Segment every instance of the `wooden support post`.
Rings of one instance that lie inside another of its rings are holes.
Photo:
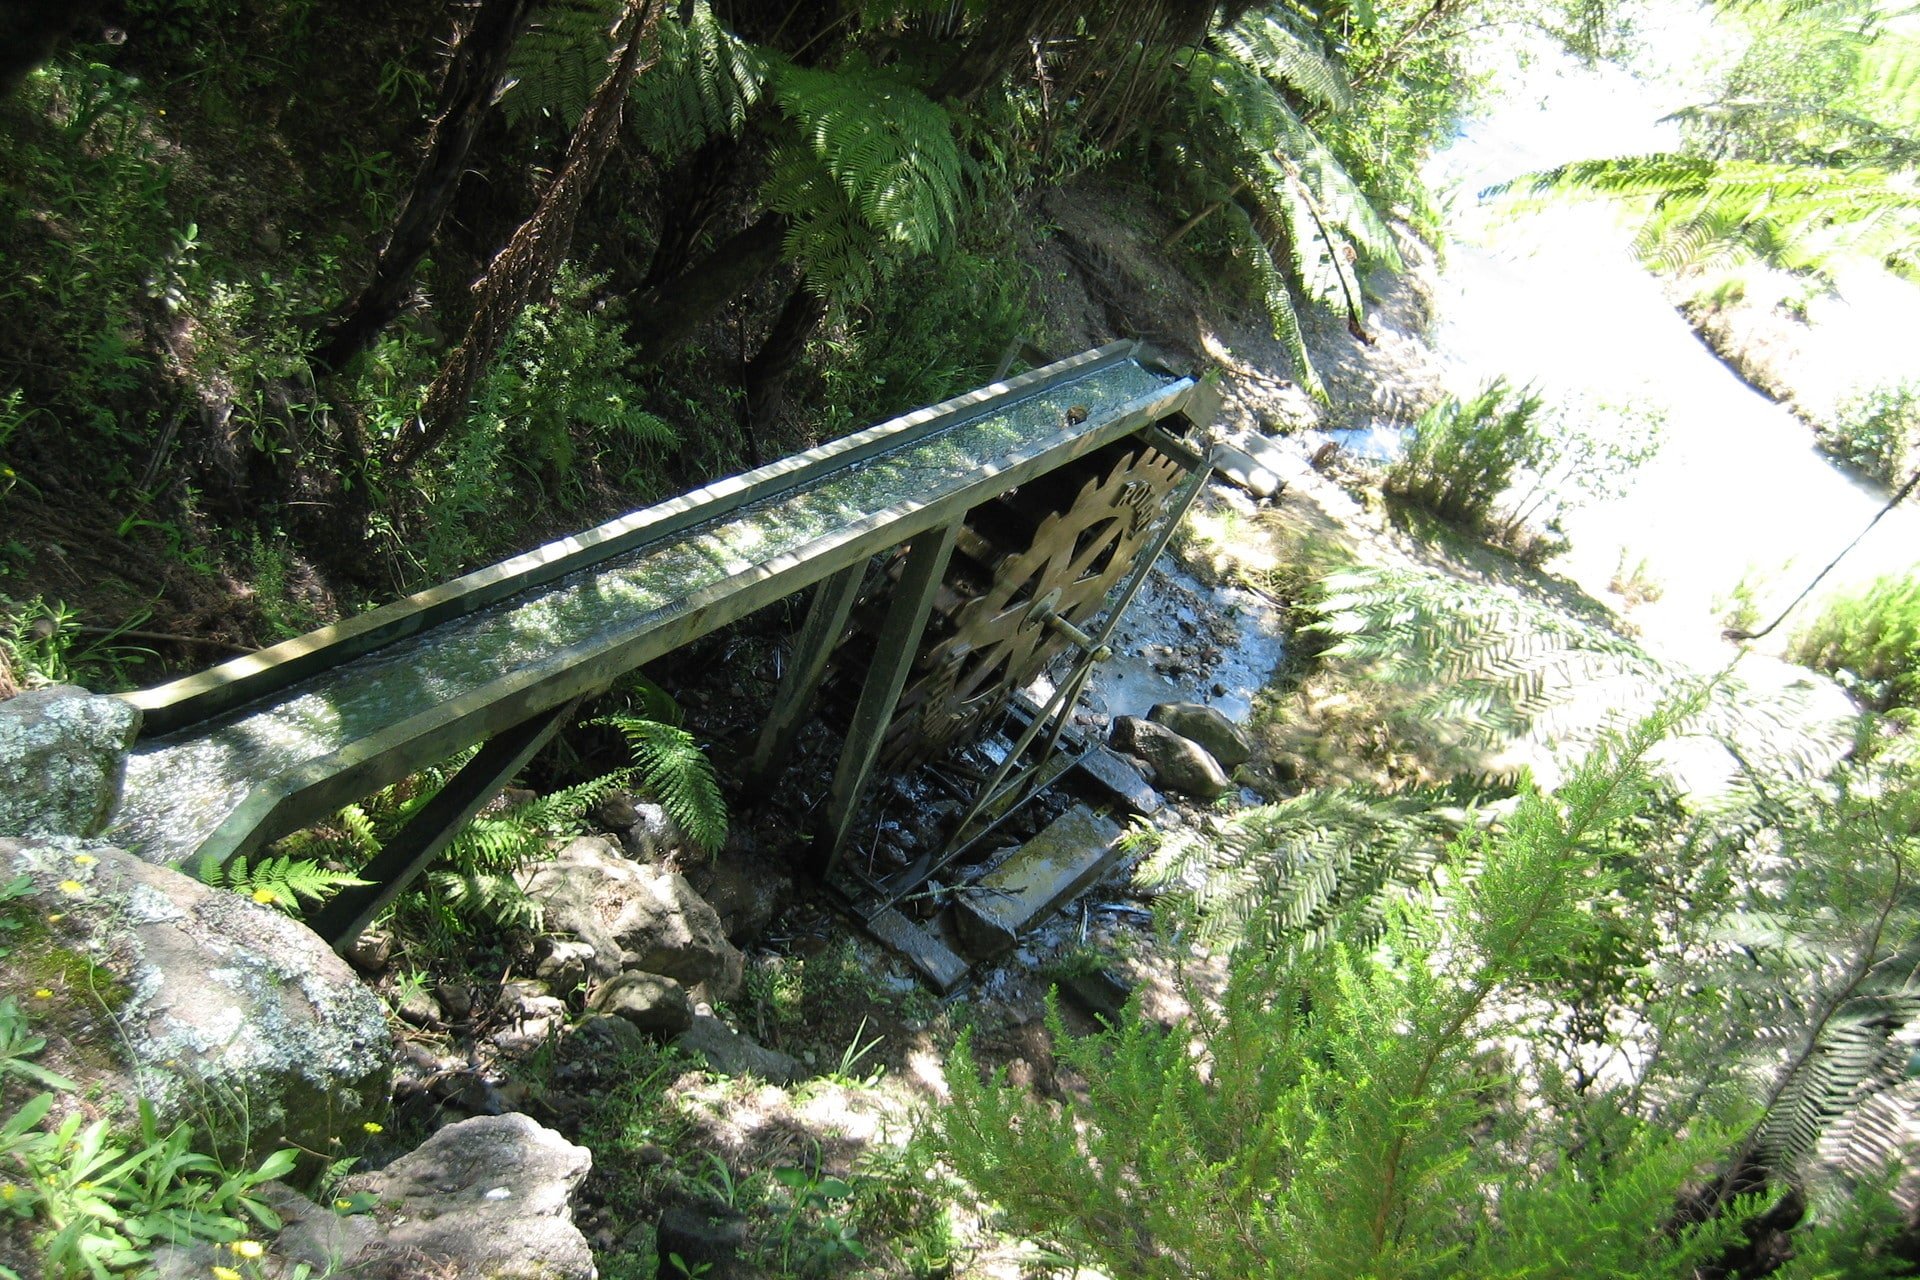
[[[884,736],[919,649],[920,640],[957,537],[960,523],[958,519],[914,539],[878,639],[873,665],[866,678],[841,755],[828,802],[823,875],[835,869]]]
[[[546,711],[509,728],[488,740],[360,873],[372,883],[346,888],[329,901],[308,924],[337,952],[344,952],[385,908],[444,850],[463,825],[524,767],[574,711],[577,700]]]
[[[773,703],[746,772],[748,780],[765,781],[786,762],[801,723],[806,718],[828,662],[843,633],[869,561],[862,559],[822,581],[814,591],[808,614],[796,641],[790,663]]]

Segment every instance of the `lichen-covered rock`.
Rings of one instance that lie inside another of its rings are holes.
[[[591,1169],[591,1153],[520,1113],[472,1118],[443,1128],[412,1152],[379,1171],[352,1176],[342,1185],[344,1194],[368,1193],[376,1199],[375,1219],[382,1235],[349,1274],[388,1276],[440,1275],[498,1280],[592,1280],[596,1273],[590,1246],[572,1220],[571,1194]]]
[[[703,986],[706,999],[720,1001],[733,998],[741,988],[745,958],[728,940],[717,914],[678,873],[623,858],[606,839],[584,836],[571,842],[552,861],[536,864],[521,874],[522,887],[543,907],[545,927],[551,933],[571,933],[594,949],[586,965],[592,977],[605,980],[627,969],[669,976],[687,987]]]
[[[218,890],[109,846],[62,836],[27,841],[0,839],[0,884],[26,874],[34,918],[45,927],[5,962],[19,973],[42,966],[32,984],[69,995],[76,1010],[106,1004],[113,1022],[76,1037],[93,1056],[48,1064],[111,1095],[149,1100],[165,1119],[202,1119],[210,1110],[246,1117],[250,1147],[261,1152],[287,1141],[324,1153],[332,1140],[384,1115],[392,1066],[392,1042],[381,1003],[316,935],[297,922],[236,893]],[[61,991],[83,982],[93,989]]]
[[[1232,784],[1218,762],[1199,744],[1159,724],[1138,717],[1123,716],[1115,719],[1110,734],[1110,744],[1117,750],[1133,755],[1148,765],[1158,786],[1210,801],[1231,790]]]
[[[140,712],[127,702],[66,685],[24,692],[0,703],[0,836],[71,835],[92,837],[105,829],[122,784],[125,758],[140,725]]]
[[[1229,773],[1252,757],[1252,747],[1242,729],[1215,707],[1193,702],[1169,702],[1153,705],[1147,718],[1201,745]]]

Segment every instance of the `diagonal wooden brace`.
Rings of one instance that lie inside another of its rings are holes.
[[[337,952],[344,952],[385,908],[418,877],[447,846],[462,827],[530,761],[579,706],[576,699],[517,724],[492,737],[394,837],[360,873],[370,884],[343,889],[309,921],[309,926]]]

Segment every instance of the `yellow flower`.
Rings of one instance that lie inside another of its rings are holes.
[[[241,1272],[229,1267],[216,1265],[211,1268],[213,1277],[217,1280],[242,1280]]]
[[[97,864],[98,858],[94,855],[87,853],[80,853],[74,857],[73,861],[76,866],[83,867],[88,867]]]
[[[353,1204],[351,1200],[344,1198],[338,1198],[332,1203],[336,1211],[344,1212],[353,1209]]]
[[[44,987],[35,990],[33,994],[36,999],[50,999],[54,994],[52,990]]]
[[[265,888],[256,888],[251,895],[254,902],[264,905],[271,904],[277,899],[272,890]]]
[[[383,1126],[376,1122],[364,1122],[362,1127],[365,1132],[369,1134],[378,1134],[383,1132]]]
[[[51,925],[59,923],[65,916],[61,913],[50,913],[46,918],[46,922]]]
[[[79,881],[68,879],[59,883],[58,888],[63,892],[70,894],[77,894],[82,892],[84,887]]]
[[[19,1189],[15,1184],[10,1183],[0,1184],[0,1202],[13,1202],[19,1194]]]
[[[258,1241],[247,1239],[243,1239],[231,1243],[229,1247],[233,1253],[241,1257],[249,1259],[258,1259],[265,1253],[264,1246]]]

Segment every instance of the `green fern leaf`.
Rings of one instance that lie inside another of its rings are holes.
[[[673,725],[626,715],[611,715],[595,721],[616,728],[626,738],[644,786],[697,846],[711,853],[724,843],[727,831],[726,807],[713,767],[690,733]]]

